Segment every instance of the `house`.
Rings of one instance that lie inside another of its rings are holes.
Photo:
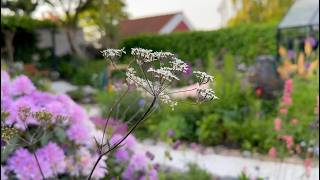
[[[238,10],[241,9],[242,5],[242,1],[237,1],[233,2],[233,0],[222,0],[218,8],[218,12],[220,13],[221,21],[221,27],[225,27],[230,19],[235,16]]]
[[[163,15],[148,17],[141,18],[137,19],[133,19],[125,20],[120,22],[120,33],[122,37],[134,36],[140,34],[165,34],[173,32],[189,31],[194,30],[193,26],[191,24],[185,16],[181,12],[179,13],[175,13]]]

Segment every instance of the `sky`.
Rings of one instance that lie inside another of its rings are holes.
[[[130,18],[136,18],[155,15],[164,14],[175,12],[183,12],[184,14],[189,20],[194,27],[199,30],[204,30],[215,29],[219,28],[220,24],[220,15],[217,10],[219,5],[222,0],[125,0],[127,6],[126,9],[130,16]]]
[[[182,12],[194,27],[198,30],[207,30],[216,29],[220,27],[221,22],[221,18],[218,9],[219,5],[222,0],[124,0],[126,4],[125,10],[129,13],[129,18],[137,18],[149,16],[159,15],[171,13],[176,12]],[[41,17],[44,12],[48,12],[48,10],[52,10],[49,6],[45,5],[39,7],[34,14],[35,17]],[[54,10],[59,14],[62,9],[58,7]]]

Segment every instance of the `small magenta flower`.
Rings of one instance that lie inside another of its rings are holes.
[[[170,129],[167,131],[167,136],[169,137],[173,137],[175,134],[174,130]]]
[[[276,131],[280,131],[281,129],[281,123],[282,125],[281,120],[280,118],[276,118],[274,121],[274,128]]]
[[[277,151],[275,147],[272,147],[269,151],[268,153],[269,157],[274,158],[276,158],[277,154]]]
[[[32,92],[36,90],[35,86],[33,84],[30,79],[26,76],[24,75],[20,75],[13,80],[11,90],[13,95],[28,95],[32,93]]]

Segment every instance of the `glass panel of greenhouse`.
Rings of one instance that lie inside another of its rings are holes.
[[[280,29],[297,27],[310,26],[318,25],[319,23],[319,0],[296,0],[296,1],[292,6],[284,18],[281,22],[278,27]]]

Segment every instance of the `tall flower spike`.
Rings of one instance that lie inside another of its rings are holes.
[[[200,86],[202,84],[206,84],[213,81],[213,76],[207,74],[207,73],[199,71],[194,71],[195,76],[198,78]]]
[[[108,49],[100,51],[102,53],[103,57],[107,58],[105,59],[109,59],[113,60],[121,57],[123,53],[124,55],[126,52],[125,53],[124,48],[120,49]]]

